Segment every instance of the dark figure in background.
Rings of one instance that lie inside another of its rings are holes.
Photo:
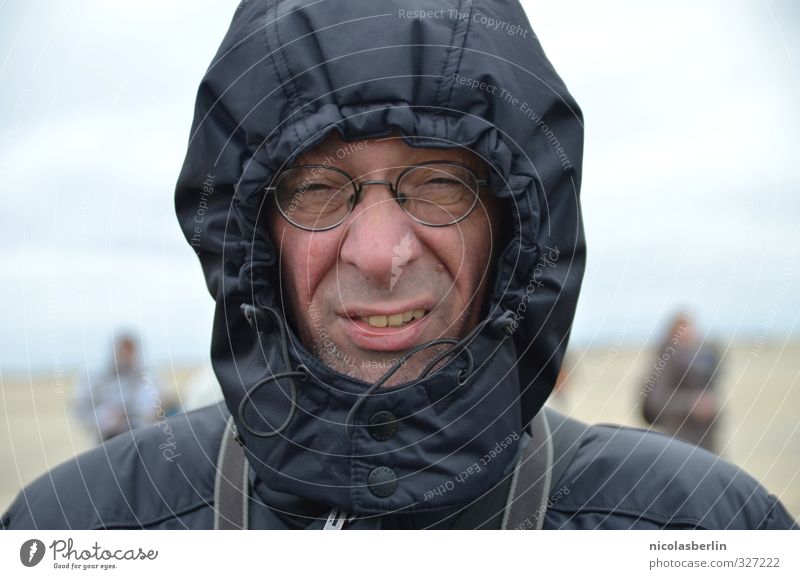
[[[74,398],[74,412],[79,421],[101,442],[123,432],[155,422],[161,405],[161,398],[159,389],[141,365],[136,338],[129,334],[123,334],[116,337],[113,354],[108,367],[104,372],[90,377],[77,385]]]
[[[645,382],[643,390],[644,399],[643,412],[645,421],[664,433],[702,447],[713,452],[718,452],[717,430],[720,408],[719,399],[716,392],[721,358],[717,348],[701,339],[689,314],[681,313],[674,318],[668,333],[659,350],[659,356]]]

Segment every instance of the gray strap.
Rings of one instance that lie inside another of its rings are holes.
[[[236,434],[236,429],[231,416],[224,431],[217,462],[217,470],[215,480],[214,503],[214,530],[248,529],[248,512],[249,466],[245,454],[244,449],[237,439]]]
[[[553,461],[551,481],[551,494],[554,487],[558,486],[567,468],[581,444],[581,440],[589,427],[586,423],[576,420],[548,407],[544,407],[545,412],[552,436],[554,461]]]
[[[553,449],[548,422],[544,412],[540,411],[535,416],[530,426],[531,437],[524,449],[522,456],[515,466],[503,519],[501,525],[501,529],[541,529],[544,522],[544,514],[550,489],[550,478],[553,461]]]
[[[588,428],[587,424],[571,418],[548,407],[544,407],[533,420],[530,428],[532,437],[523,450],[523,455],[516,465],[501,528],[506,529],[542,529],[549,499],[554,487],[560,484],[565,473],[581,444],[582,439]]]

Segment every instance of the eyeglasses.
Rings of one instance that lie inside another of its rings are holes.
[[[284,218],[296,227],[310,231],[323,231],[331,229],[343,223],[363,197],[365,185],[385,185],[389,187],[400,207],[413,219],[427,226],[440,227],[454,224],[466,218],[477,204],[480,187],[489,185],[487,181],[478,179],[474,172],[462,163],[444,161],[431,161],[407,167],[398,176],[394,182],[383,180],[371,180],[357,181],[345,172],[325,165],[311,164],[292,167],[279,173],[266,190],[274,193],[277,206]]]

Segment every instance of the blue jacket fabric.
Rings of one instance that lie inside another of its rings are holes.
[[[579,198],[583,147],[582,112],[545,55],[518,0],[441,0],[433,10],[428,0],[353,0],[348,2],[293,0],[242,1],[216,56],[200,84],[186,158],[176,186],[176,212],[185,237],[197,253],[216,309],[211,349],[212,362],[226,402],[169,420],[176,450],[167,458],[162,451],[164,429],[150,427],[122,435],[43,476],[23,491],[3,519],[3,526],[14,528],[210,528],[213,521],[215,463],[226,418],[232,414],[252,468],[251,528],[318,528],[334,506],[355,516],[349,528],[495,528],[504,503],[504,478],[519,457],[521,434],[552,391],[566,349],[585,266],[586,249]],[[400,133],[410,147],[470,147],[491,166],[490,186],[504,207],[507,229],[477,334],[450,363],[421,379],[365,397],[370,385],[327,368],[303,346],[290,322],[271,317],[267,312],[283,313],[276,254],[263,225],[265,187],[275,174],[334,130],[347,142]],[[795,524],[781,505],[745,473],[709,453],[653,433],[597,425],[588,431],[566,474],[553,488],[544,528],[786,528]],[[306,367],[305,379],[282,379],[259,391],[246,422],[260,419],[264,430],[287,421],[279,436],[260,437],[245,429],[239,407],[247,391],[267,377]],[[396,434],[386,441],[369,435],[368,420],[382,410],[398,418]],[[383,466],[397,476],[391,494],[370,491],[370,475]],[[478,473],[462,474],[486,456],[492,456]]]

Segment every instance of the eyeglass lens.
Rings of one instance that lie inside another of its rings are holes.
[[[403,172],[396,184],[396,197],[402,208],[414,219],[425,224],[436,226],[452,224],[465,217],[477,203],[478,180],[468,167],[453,163],[433,163],[414,166]],[[306,229],[323,229],[332,227],[344,221],[354,206],[359,185],[345,174],[335,169],[319,166],[300,166],[283,172],[275,184],[276,199],[281,212],[291,222]]]

